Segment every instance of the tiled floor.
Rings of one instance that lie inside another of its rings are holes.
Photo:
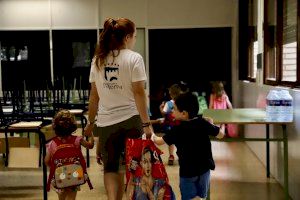
[[[216,169],[212,171],[211,190],[211,200],[245,200],[249,199],[262,200],[284,200],[282,187],[272,178],[266,178],[265,168],[257,159],[244,143],[235,143],[213,142],[212,144],[214,157],[216,162]],[[42,183],[41,179],[42,175],[41,170],[37,169],[33,170],[24,170],[8,169],[3,167],[2,157],[0,157],[1,162],[0,173],[0,199],[4,200],[22,199],[27,200],[42,199]],[[91,153],[91,165],[89,169],[89,174],[92,182],[95,189],[89,190],[87,185],[82,186],[82,190],[78,194],[77,199],[92,200],[106,200],[103,182],[102,167],[96,164],[94,150]],[[170,181],[176,195],[177,199],[180,199],[180,193],[178,187],[178,163],[176,162],[174,166],[166,166]],[[55,192],[48,192],[48,200],[57,199]],[[162,157],[165,163],[167,160],[167,153],[165,153]],[[167,152],[167,147],[165,145],[160,148],[165,152]]]

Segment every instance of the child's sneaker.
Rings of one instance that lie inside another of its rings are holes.
[[[170,155],[168,159],[168,165],[174,165],[174,156],[172,155]]]

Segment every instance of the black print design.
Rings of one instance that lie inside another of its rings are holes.
[[[119,72],[119,68],[113,67],[105,67],[105,79],[108,81],[112,82],[114,80],[118,80],[117,75],[118,77]]]

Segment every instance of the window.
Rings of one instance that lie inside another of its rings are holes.
[[[248,78],[250,81],[254,81],[256,77],[257,65],[258,44],[257,30],[258,18],[258,0],[249,0],[248,3],[248,34],[249,39],[248,50]]]
[[[283,4],[283,31],[282,52],[282,81],[286,81],[295,82],[297,79],[297,31],[297,0],[286,0]]]
[[[299,35],[299,30],[297,30],[297,24],[300,22],[296,20],[299,18],[299,5],[296,0],[265,0],[264,19],[265,23],[264,30],[264,70],[265,84],[276,85],[297,86],[300,82],[300,69],[297,65],[297,60],[299,60],[299,48],[297,35]]]
[[[275,84],[277,83],[276,70],[278,67],[278,50],[277,43],[276,45],[278,35],[277,16],[277,1],[279,0],[268,0],[264,3],[266,4],[265,9],[265,17],[264,38],[264,58],[265,63],[264,64],[264,68],[265,82],[269,83],[270,84]]]

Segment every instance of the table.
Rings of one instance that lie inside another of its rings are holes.
[[[5,132],[6,152],[6,156],[5,165],[7,166],[8,157],[9,151],[9,146],[7,133],[9,132],[14,133],[19,133],[26,132],[37,133],[39,136],[40,147],[39,160],[39,165],[43,164],[42,165],[43,177],[43,200],[47,200],[47,188],[46,190],[47,182],[47,167],[45,164],[44,160],[46,153],[46,142],[44,133],[41,130],[43,123],[42,121],[36,121],[32,122],[19,122],[11,124],[6,127],[5,128]]]
[[[243,137],[235,138],[224,138],[219,141],[228,141],[226,142],[234,141],[238,141],[242,142],[247,141],[261,141],[266,142],[266,171],[267,177],[270,177],[270,149],[269,142],[283,142],[284,148],[284,153],[283,157],[284,163],[284,189],[285,199],[287,200],[289,199],[288,178],[288,143],[286,129],[286,125],[293,122],[275,122],[266,120],[266,114],[265,109],[253,108],[237,108],[235,109],[230,109],[218,110],[208,109],[203,112],[203,117],[208,117],[212,118],[215,124],[239,124],[243,125],[252,124],[259,124],[266,125],[266,137],[256,138],[247,138]],[[276,124],[281,125],[282,129],[282,137],[276,138],[270,138],[269,133],[269,125],[273,125]]]

